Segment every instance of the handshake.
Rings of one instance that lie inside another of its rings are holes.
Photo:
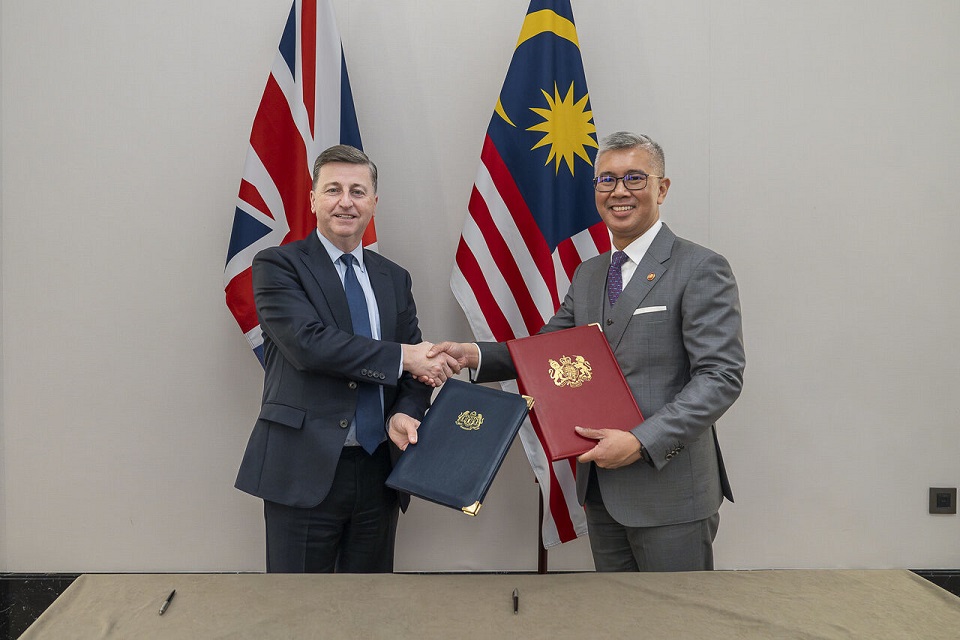
[[[459,373],[463,367],[477,368],[479,363],[479,351],[475,344],[467,343],[460,343],[447,341],[435,344],[428,342],[422,342],[416,345],[402,345],[403,370],[409,372],[419,381],[424,384],[435,387],[439,387],[449,378]]]

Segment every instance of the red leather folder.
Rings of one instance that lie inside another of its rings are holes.
[[[578,456],[594,447],[597,441],[579,436],[573,427],[631,429],[643,422],[643,417],[605,336],[598,325],[587,325],[508,341],[507,345],[516,369],[521,393],[533,397],[535,404],[530,416],[533,425],[549,459],[554,461]]]

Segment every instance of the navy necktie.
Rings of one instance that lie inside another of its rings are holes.
[[[607,282],[608,297],[611,307],[614,306],[622,292],[623,286],[622,271],[621,267],[628,258],[624,251],[617,251],[613,253],[610,268],[609,266]]]
[[[358,400],[355,418],[357,442],[371,455],[383,439],[384,431],[383,416],[378,385],[362,382],[358,382]],[[349,307],[355,335],[372,337],[367,305],[364,293],[353,267],[355,257],[348,252],[339,257],[345,268],[344,287]]]

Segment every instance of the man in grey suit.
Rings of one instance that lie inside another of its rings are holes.
[[[389,444],[415,442],[418,423],[429,403],[431,389],[412,376],[439,384],[460,367],[448,356],[426,358],[431,344],[422,341],[408,272],[386,258],[362,248],[361,239],[377,208],[377,168],[362,151],[343,144],[325,150],[316,160],[310,202],[317,219],[317,231],[302,240],[262,251],[253,259],[252,276],[257,313],[264,336],[265,375],[262,407],[239,469],[235,487],[263,499],[266,531],[267,572],[391,572],[400,497],[384,485],[398,451]]]
[[[716,436],[715,423],[740,395],[745,361],[737,285],[727,260],[713,251],[676,236],[660,219],[659,210],[670,188],[661,147],[648,137],[620,131],[603,139],[596,157],[594,182],[597,210],[610,232],[615,251],[587,260],[578,267],[561,307],[541,333],[599,322],[646,420],[630,431],[576,428],[580,435],[598,441],[595,447],[577,458],[577,498],[585,507],[593,557],[597,571],[681,571],[713,569],[713,545],[719,522],[719,508],[724,497],[733,500]],[[475,382],[511,379],[516,373],[504,343],[445,343],[437,344],[430,353],[443,349],[476,372]]]

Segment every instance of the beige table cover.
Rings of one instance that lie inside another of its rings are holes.
[[[960,640],[960,599],[906,570],[767,570],[653,574],[602,574],[590,573],[535,575],[446,574],[438,575],[89,574],[80,576],[26,632],[23,638],[384,638],[569,638],[788,639]],[[164,615],[158,615],[159,606],[173,588],[177,594]],[[519,613],[513,614],[512,592],[519,589]]]

